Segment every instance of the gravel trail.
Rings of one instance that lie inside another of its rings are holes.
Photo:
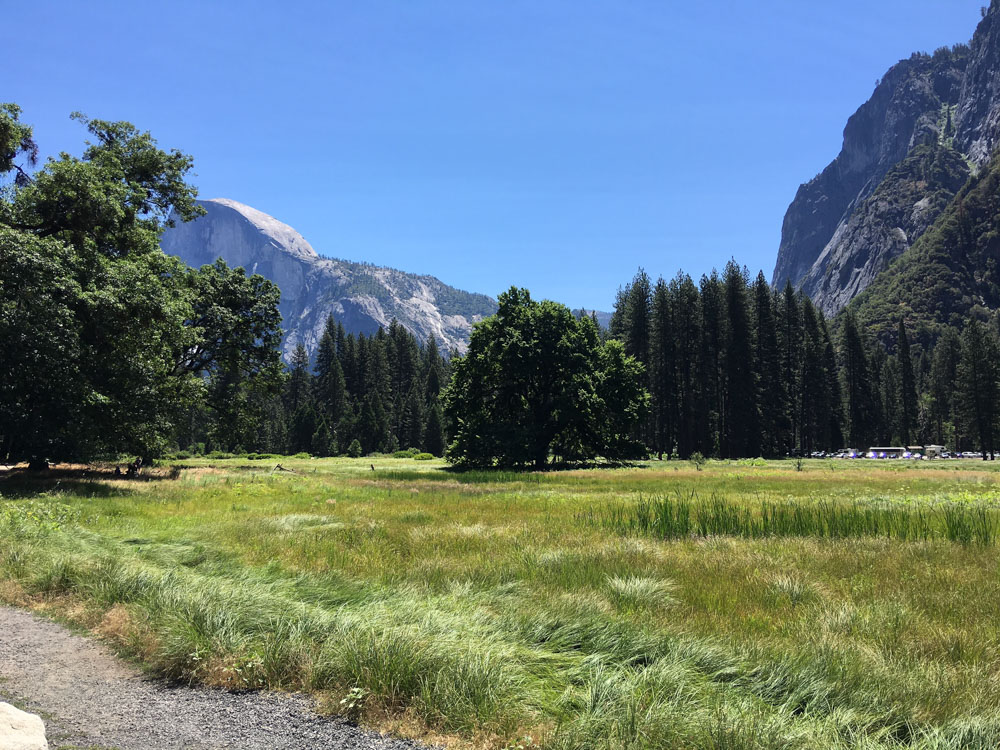
[[[221,690],[171,685],[151,678],[121,660],[101,643],[71,632],[63,626],[18,609],[0,606],[0,698],[43,716],[51,748],[66,746],[112,748],[119,750],[230,749],[253,750],[416,750],[428,747],[418,743],[394,739],[316,715],[307,696],[272,693],[232,693]]]

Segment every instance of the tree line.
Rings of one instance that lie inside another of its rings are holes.
[[[900,319],[892,350],[862,327],[850,308],[829,323],[811,301],[788,284],[782,291],[773,290],[760,272],[752,282],[745,268],[730,260],[721,275],[714,271],[696,283],[683,272],[668,282],[661,278],[654,283],[642,269],[618,293],[609,332],[645,367],[642,378],[652,397],[649,417],[636,429],[647,447],[660,456],[701,454],[733,458],[754,456],[777,457],[876,445],[942,444],[956,450],[978,449],[993,454],[1000,412],[997,363],[998,341],[996,318],[990,325],[971,318],[961,330],[947,329],[932,347],[912,346],[904,321]]]
[[[313,360],[302,343],[296,344],[279,393],[258,403],[255,411],[244,407],[231,417],[226,410],[232,403],[231,384],[224,378],[213,379],[209,386],[210,398],[194,407],[188,422],[179,428],[174,442],[191,450],[290,454],[302,452],[321,457],[345,454],[358,456],[376,452],[390,453],[402,449],[416,449],[442,457],[446,443],[440,394],[449,380],[450,362],[440,353],[433,335],[424,346],[397,321],[371,335],[347,333],[342,324],[328,317]]]

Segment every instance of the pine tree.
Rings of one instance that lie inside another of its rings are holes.
[[[901,392],[898,359],[893,354],[885,357],[880,373],[881,421],[881,437],[879,442],[885,444],[900,444],[900,412],[899,397]]]
[[[936,444],[948,445],[954,450],[959,450],[959,435],[955,433],[959,422],[956,418],[956,402],[954,395],[957,382],[958,365],[961,357],[961,345],[959,336],[952,328],[945,330],[934,347],[929,382],[929,389],[931,397],[931,418]]]
[[[800,447],[803,452],[808,453],[829,447],[824,440],[828,435],[830,400],[829,396],[823,337],[818,318],[818,312],[807,297],[801,297],[801,309],[803,341],[800,373],[797,378],[800,390],[799,403],[799,421]]]
[[[801,314],[796,293],[789,281],[781,294],[779,327],[780,377],[782,389],[781,400],[778,406],[779,432],[779,452],[790,454],[799,450],[801,442],[800,437],[799,401],[801,390],[799,379],[801,375],[802,345],[802,329]]]
[[[357,427],[357,436],[364,454],[372,453],[378,449],[382,431],[371,399],[367,399],[362,406]]]
[[[284,402],[286,412],[291,415],[288,434],[289,449],[293,452],[309,452],[312,447],[312,436],[316,429],[316,417],[312,394],[313,390],[312,377],[309,371],[309,357],[301,341],[296,347],[290,362],[291,370],[285,387]]]
[[[412,386],[419,376],[419,352],[416,340],[404,327],[394,320],[390,326],[388,337],[392,345],[390,350],[392,354],[390,364],[391,374],[392,408],[391,423],[393,432],[400,444],[404,444],[403,435],[403,424],[405,420],[407,400]]]
[[[338,354],[345,380],[345,388],[351,395],[356,397],[360,388],[358,360],[357,343],[353,333],[346,335],[343,346],[338,345]]]
[[[650,347],[650,328],[652,295],[650,278],[641,267],[630,285],[626,301],[624,341],[626,354],[634,357],[648,367]]]
[[[705,420],[698,406],[702,401],[702,378],[699,364],[702,350],[702,317],[699,291],[690,276],[679,273],[671,282],[670,287],[673,306],[672,318],[674,322],[675,369],[677,424],[677,450],[681,456],[686,457],[696,450],[701,450],[698,441],[701,425]]]
[[[424,402],[418,387],[418,383],[414,382],[406,398],[400,439],[400,445],[404,448],[420,448],[422,443],[425,414]]]
[[[844,315],[841,333],[841,355],[846,412],[847,439],[850,445],[859,450],[872,446],[876,438],[878,413],[874,390],[876,386],[868,359],[868,355],[853,313],[849,308]]]
[[[309,357],[304,345],[300,342],[296,346],[290,362],[290,372],[285,391],[285,401],[287,410],[293,413],[311,402],[311,377],[309,371]]]
[[[760,455],[760,437],[757,387],[753,369],[754,340],[747,296],[747,279],[745,270],[731,260],[724,269],[723,280],[725,291],[727,322],[727,331],[724,357],[725,363],[725,413],[723,445],[727,455],[732,458]]]
[[[320,418],[317,428],[313,435],[311,443],[311,454],[315,456],[326,457],[336,454],[337,450],[335,442],[327,423],[326,419]]]
[[[294,453],[311,451],[313,446],[313,437],[317,428],[317,417],[312,405],[304,402],[293,414],[289,431],[290,452]]]
[[[676,398],[677,394],[675,358],[675,327],[672,320],[673,301],[668,287],[662,278],[657,281],[653,294],[649,373],[650,391],[652,397],[653,445],[661,460],[664,452],[670,452],[675,440]]]
[[[780,355],[774,297],[764,274],[760,271],[753,284],[753,316],[755,328],[754,377],[758,385],[761,443],[761,452],[766,456],[773,457],[781,454],[781,424],[779,408],[782,401],[782,386],[780,376]]]
[[[423,361],[423,377],[425,384],[424,394],[425,404],[429,404],[434,400],[438,398],[442,390],[445,377],[443,362],[437,344],[435,337],[431,335],[424,350]]]
[[[331,316],[328,321],[317,351],[314,384],[317,407],[328,427],[335,431],[346,409],[347,394],[345,380],[337,350],[336,338],[337,332]]]
[[[427,420],[423,432],[423,450],[435,456],[444,456],[446,444],[443,425],[444,419],[440,401],[434,400],[427,411]]]
[[[824,450],[838,449],[843,446],[843,404],[842,393],[834,348],[825,319],[821,312],[817,310],[817,317],[820,329],[823,349],[823,360],[824,378],[828,408],[824,438]]]
[[[897,344],[897,355],[900,377],[899,382],[900,390],[898,401],[900,407],[899,420],[899,431],[901,445],[906,446],[912,442],[917,424],[917,399],[916,386],[910,350],[909,340],[902,318],[898,324]]]
[[[367,343],[361,398],[378,397],[378,402],[383,410],[392,403],[392,387],[389,360],[389,352],[388,339],[383,330],[379,329],[375,336],[368,339]],[[388,424],[388,416],[385,423]]]
[[[631,287],[631,282],[618,289],[613,307],[613,311],[608,329],[609,337],[614,338],[621,341],[625,340],[627,329],[627,316],[628,300]]]
[[[998,422],[1000,391],[998,384],[998,348],[993,334],[973,318],[968,322],[962,335],[956,395],[960,413],[969,433],[976,438],[984,460],[995,458],[995,438]]]
[[[711,275],[702,277],[700,285],[702,320],[702,345],[700,368],[704,381],[703,398],[699,408],[702,418],[699,422],[703,425],[698,450],[707,455],[720,455],[722,437],[725,432],[724,391],[724,360],[726,336],[724,287],[718,276],[717,272],[713,270]]]

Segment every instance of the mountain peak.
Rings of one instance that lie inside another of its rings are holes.
[[[189,223],[180,223],[164,232],[161,242],[163,250],[196,268],[221,258],[231,266],[241,266],[274,282],[281,290],[280,310],[285,334],[282,351],[287,359],[301,342],[311,354],[317,347],[330,314],[350,333],[371,335],[396,320],[422,343],[434,336],[443,351],[465,351],[473,323],[496,312],[496,302],[488,296],[457,290],[430,276],[413,274],[363,263],[321,257],[297,230],[263,212],[231,199],[199,200],[207,214]]]
[[[279,249],[303,260],[320,258],[307,240],[294,228],[280,221],[272,216],[250,206],[228,198],[215,198],[198,201],[203,205],[212,204],[230,209],[240,214],[251,224],[256,227],[265,235],[276,241]]]

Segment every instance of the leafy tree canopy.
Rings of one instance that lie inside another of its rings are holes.
[[[81,459],[124,452],[152,455],[163,449],[181,412],[205,394],[205,375],[224,371],[258,387],[273,388],[279,378],[277,288],[262,278],[218,264],[195,271],[159,251],[159,237],[172,212],[186,221],[199,215],[195,188],[186,181],[192,158],[177,151],[162,151],[150,135],[125,122],[107,122],[76,115],[93,137],[80,158],[63,153],[33,174],[27,172],[37,153],[29,128],[20,122],[20,108],[0,104],[0,177],[17,173],[0,196],[0,339],[6,351],[0,369],[0,456],[10,459]]]
[[[598,330],[589,318],[575,318],[568,307],[549,301],[534,301],[526,289],[512,288],[500,296],[498,313],[475,326],[467,355],[453,362],[453,380],[445,394],[446,413],[453,425],[454,440],[446,455],[456,464],[468,466],[544,466],[553,450],[566,458],[583,459],[602,455],[613,460],[639,456],[643,447],[629,437],[645,417],[649,396],[642,384],[644,369],[634,358],[626,356],[620,342],[601,343]]]

